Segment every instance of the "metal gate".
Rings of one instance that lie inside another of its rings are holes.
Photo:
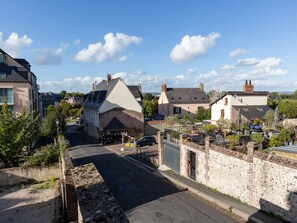
[[[175,144],[165,140],[163,140],[163,160],[165,165],[178,173],[180,173],[180,149],[179,144]]]

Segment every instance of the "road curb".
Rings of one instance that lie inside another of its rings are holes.
[[[180,187],[185,188],[192,192],[209,201],[217,205],[222,208],[230,211],[231,210],[233,211],[231,212],[241,217],[245,220],[252,220],[253,222],[260,223],[266,223],[261,220],[257,218],[251,216],[246,213],[223,202],[204,193],[192,187],[173,178],[159,171],[158,171],[162,176],[169,180],[176,185]]]

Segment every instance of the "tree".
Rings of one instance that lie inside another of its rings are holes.
[[[207,95],[211,103],[212,102],[216,100],[221,97],[221,96],[225,93],[218,90],[212,90],[208,92]]]
[[[268,111],[267,111],[264,117],[265,120],[268,127],[271,127],[274,121],[274,115],[275,117],[274,111],[270,110]]]
[[[211,112],[210,108],[206,109],[202,107],[198,107],[197,112],[196,110],[195,120],[194,118],[195,122],[202,122],[203,120],[207,120],[211,118]]]
[[[262,149],[263,148],[262,144],[264,141],[264,137],[259,133],[255,133],[251,135],[251,139],[255,142],[257,142],[259,145],[259,149]]]
[[[149,118],[153,116],[153,115],[158,113],[158,101],[154,99],[150,100],[144,100],[144,115],[145,117],[149,117]]]
[[[64,99],[66,95],[67,92],[64,90],[63,89],[60,93],[61,97]]]
[[[38,121],[38,117],[33,118],[33,113],[27,114],[24,109],[20,116],[16,117],[9,109],[6,103],[4,103],[0,112],[0,161],[6,167],[18,166],[21,161],[22,163],[23,153],[23,147],[27,146],[33,142],[38,135],[38,127],[37,129]]]
[[[56,136],[57,130],[57,126],[56,121],[58,117],[57,112],[55,111],[52,111],[48,112],[42,121],[41,126],[41,133],[43,136],[52,137]]]
[[[297,101],[293,100],[281,100],[278,107],[279,107],[279,110],[280,114],[285,115],[286,118],[297,118]]]
[[[292,133],[288,130],[284,128],[285,129],[282,129],[279,133],[278,138],[280,142],[287,142],[291,140]]]
[[[165,121],[171,128],[172,129],[174,124],[177,123],[178,123],[179,119],[178,119],[177,115],[173,115],[173,117],[171,114],[169,117],[168,115],[165,119]]]
[[[269,139],[269,143],[268,143],[270,147],[277,147],[282,145],[282,143],[277,136],[273,136]]]

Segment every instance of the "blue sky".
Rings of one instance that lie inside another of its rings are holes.
[[[184,1],[162,0],[138,1],[134,0],[84,1],[74,0],[70,1],[0,0],[2,8],[0,24],[0,47],[12,56],[25,58],[32,64],[31,68],[37,77],[42,92],[50,91],[57,92],[62,90],[71,91],[89,92],[94,81],[100,82],[109,72],[115,77],[122,77],[127,84],[141,84],[144,92],[160,92],[162,82],[169,87],[198,87],[200,82],[204,83],[206,92],[213,89],[224,90],[241,90],[245,80],[252,80],[256,90],[281,91],[293,91],[297,89],[297,28],[297,1],[292,0],[284,1],[277,0],[273,1],[262,0],[241,1],[235,0],[219,1]]]

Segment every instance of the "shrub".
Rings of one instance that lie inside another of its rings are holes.
[[[282,143],[277,136],[273,136],[269,139],[269,143],[268,143],[270,147],[277,147],[282,145]]]
[[[238,145],[240,137],[240,135],[228,135],[227,138],[230,142],[230,148],[232,148],[236,146],[237,145]]]
[[[60,153],[59,146],[60,145],[52,145],[52,144],[41,148],[40,150],[36,152],[32,155],[27,157],[22,165],[22,167],[44,166],[48,166],[58,162]]]
[[[203,128],[208,134],[213,133],[215,131],[216,127],[215,125],[209,124],[208,125],[204,125]]]
[[[278,137],[278,139],[282,142],[287,142],[291,140],[291,133],[290,131],[286,129],[282,129],[279,134]]]
[[[259,133],[255,133],[251,135],[251,138],[254,142],[261,143],[264,141],[264,137]]]

